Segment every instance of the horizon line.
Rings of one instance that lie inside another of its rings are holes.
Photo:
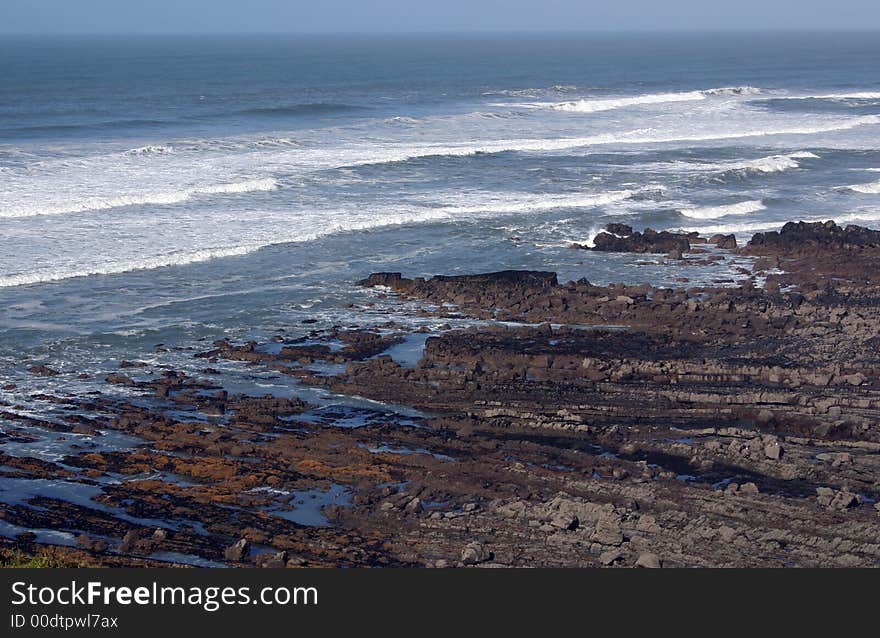
[[[279,31],[176,31],[96,31],[92,32],[62,31],[29,32],[21,31],[0,31],[0,36],[13,37],[44,37],[67,36],[85,37],[108,36],[115,37],[170,36],[196,37],[211,36],[346,36],[350,35],[367,36],[422,35],[589,35],[668,34],[769,33],[869,33],[880,32],[880,25],[869,27],[835,27],[831,28],[811,27],[712,27],[595,29],[421,29],[393,31],[361,30],[332,31],[328,30]]]

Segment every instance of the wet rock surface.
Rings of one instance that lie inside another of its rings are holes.
[[[691,241],[698,237],[697,233],[687,234],[664,231],[658,232],[648,228],[641,232],[633,231],[631,227],[623,224],[610,224],[594,238],[594,244],[591,249],[595,251],[612,252],[653,253],[684,253],[691,249]]]
[[[37,399],[58,412],[50,419],[4,404],[0,463],[0,518],[5,544],[26,550],[51,545],[98,565],[393,566],[460,567],[530,566],[661,567],[702,566],[876,566],[880,558],[880,311],[880,245],[873,230],[798,224],[755,237],[737,252],[755,256],[753,276],[738,288],[665,288],[558,281],[555,273],[522,271],[411,279],[400,273],[374,273],[358,283],[438,321],[457,319],[457,324],[423,334],[392,321],[380,326],[345,326],[290,340],[281,335],[264,343],[219,340],[194,354],[203,374],[129,363],[106,377],[108,392],[81,397],[42,393]],[[290,395],[243,393],[227,386],[225,365],[236,365],[291,388]],[[27,452],[32,441],[51,435],[59,454],[40,456]],[[735,237],[711,238],[721,250],[735,250]],[[633,237],[631,229],[617,227],[613,235]]]

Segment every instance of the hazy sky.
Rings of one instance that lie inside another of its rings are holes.
[[[880,28],[880,0],[636,0],[0,0],[0,33],[180,33],[410,31],[720,29],[764,29]]]

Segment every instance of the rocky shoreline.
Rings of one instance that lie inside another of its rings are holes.
[[[71,440],[69,453],[55,462],[0,451],[0,482],[19,494],[0,507],[7,547],[33,552],[46,545],[89,564],[122,565],[379,566],[642,566],[878,566],[880,550],[880,230],[798,222],[738,245],[735,237],[642,232],[617,224],[597,236],[591,250],[665,254],[683,261],[713,258],[705,246],[753,259],[753,269],[738,287],[657,288],[647,284],[597,286],[585,279],[562,283],[553,272],[514,271],[423,279],[376,272],[358,283],[428,316],[470,325],[419,333],[396,323],[316,331],[296,340],[279,335],[267,343],[218,341],[194,356],[205,364],[200,375],[125,361],[105,382],[126,393],[40,397],[70,415],[46,420],[0,404],[0,417],[21,428],[0,443],[45,432]],[[333,407],[290,396],[249,396],[226,388],[220,364],[234,363],[348,400]],[[136,441],[130,449],[88,449],[79,438],[99,441],[113,433]],[[51,378],[54,371],[44,366],[32,374]]]

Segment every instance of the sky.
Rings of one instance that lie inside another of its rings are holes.
[[[469,31],[588,31],[756,29],[880,29],[880,1],[876,0],[635,0],[0,0],[0,33],[278,33]]]

